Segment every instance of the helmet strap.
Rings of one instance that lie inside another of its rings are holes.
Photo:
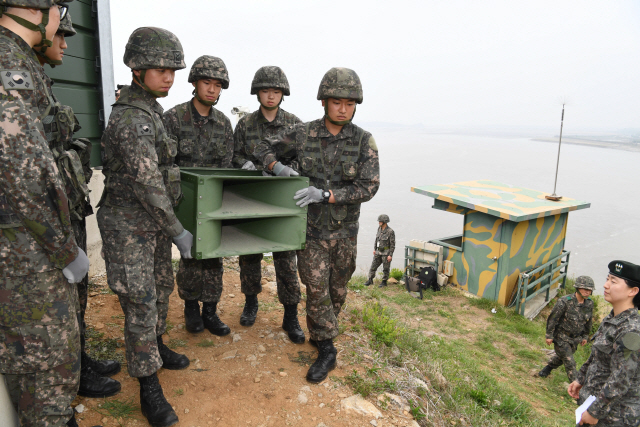
[[[55,68],[55,66],[64,64],[62,60],[54,60],[49,58],[45,55],[44,50],[45,49],[41,50],[34,49],[35,52],[38,57],[42,58],[43,61],[51,66],[51,68]]]
[[[259,94],[256,95],[260,105],[267,110],[270,111],[274,110],[279,108],[280,104],[284,101],[284,94],[282,97],[280,101],[276,106],[272,106],[270,107],[265,105],[261,102]]]
[[[194,88],[193,92],[192,93],[197,100],[202,104],[208,106],[215,106],[218,102],[220,98],[221,94],[221,92],[218,97],[215,101],[210,101],[201,99],[198,94],[197,91],[198,90]]]
[[[339,126],[343,126],[348,124],[352,122],[353,118],[355,115],[356,111],[356,107],[354,107],[354,111],[352,116],[351,119],[347,120],[339,121],[335,121],[330,118],[328,112],[328,101],[327,103],[325,99],[324,111],[325,109],[325,118],[330,122],[335,125]]]
[[[135,73],[132,72],[133,76],[133,80],[137,82],[143,89],[152,95],[157,98],[165,97],[167,96],[169,92],[167,91],[155,91],[150,89],[144,82],[146,74],[147,69],[143,69],[142,71],[141,69],[140,77],[138,78]]]
[[[28,29],[36,32],[40,32],[42,38],[40,42],[33,47],[42,47],[42,53],[47,49],[45,48],[52,46],[52,41],[46,38],[46,27],[49,22],[49,9],[41,9],[43,15],[42,22],[38,25],[35,24],[21,17],[12,14],[6,13],[7,8],[8,7],[4,6],[0,8],[0,16],[5,15],[9,17],[22,26]]]

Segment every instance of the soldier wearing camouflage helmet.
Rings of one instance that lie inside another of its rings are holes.
[[[283,70],[276,66],[264,66],[257,70],[252,82],[250,93],[257,96],[260,108],[252,113],[241,118],[236,127],[234,135],[235,146],[233,164],[247,170],[264,169],[262,164],[253,154],[255,148],[262,139],[273,136],[302,122],[298,117],[279,107],[285,96],[290,95],[289,83]],[[284,305],[284,314],[282,327],[287,333],[292,342],[300,344],[305,343],[305,336],[299,324],[297,313],[297,309],[301,296],[297,274],[296,255],[294,251],[273,252],[273,257],[279,301]],[[247,299],[239,323],[244,326],[250,326],[255,323],[258,310],[258,294],[262,291],[261,280],[261,261],[263,254],[243,255],[239,256],[241,289]]]
[[[76,243],[70,219],[69,201],[47,142],[42,122],[45,110],[54,107],[41,68],[32,49],[37,45],[50,44],[66,8],[50,0],[0,0],[0,69],[4,70],[0,79],[0,168],[0,269],[0,313],[0,340],[3,344],[0,350],[0,371],[4,376],[9,393],[22,425],[77,426],[70,404],[76,396],[80,369],[80,343],[76,313],[78,302],[76,283],[85,276],[89,268],[89,259]]]
[[[47,107],[44,112],[45,116],[42,120],[48,144],[54,157],[69,200],[72,226],[77,244],[85,253],[87,244],[86,217],[94,214],[90,203],[88,185],[93,173],[90,165],[91,143],[87,138],[74,139],[74,134],[81,129],[79,122],[70,106],[61,105],[52,90],[52,80],[45,75],[46,88],[53,103],[53,108]],[[81,369],[78,396],[101,398],[112,396],[120,391],[121,387],[119,382],[108,377],[121,371],[120,363],[114,360],[97,361],[91,358],[85,351],[85,314],[87,306],[88,288],[88,274],[78,283],[80,340],[81,344]],[[50,47],[44,52],[34,48],[41,65],[49,64],[52,68],[62,64],[63,53],[67,47],[66,38],[76,35],[71,19],[71,15],[68,11],[62,20]]]
[[[307,292],[307,322],[312,342],[318,346],[318,357],[307,373],[307,381],[314,383],[321,382],[336,365],[336,350],[332,341],[339,333],[337,318],[347,297],[347,284],[356,267],[358,223],[361,203],[367,202],[377,193],[380,183],[378,150],[373,135],[352,123],[356,107],[363,99],[362,85],[355,71],[345,68],[332,68],[323,76],[317,97],[326,111],[323,118],[307,123],[301,123],[275,136],[263,138],[254,152],[257,159],[277,176],[294,176],[300,174],[310,178],[310,186],[293,195],[300,207],[308,206],[307,237],[306,248],[298,252],[298,270]]]
[[[383,278],[378,287],[383,288],[381,287],[387,286],[387,281],[389,277],[390,270],[390,266],[395,248],[395,232],[387,225],[390,221],[388,215],[383,214],[378,217],[379,226],[374,243],[373,259],[368,278],[364,285],[369,286],[372,284],[377,270],[382,263],[383,267]]]
[[[563,297],[558,300],[547,320],[546,335],[546,345],[554,345],[555,355],[543,369],[537,374],[541,377],[547,377],[552,370],[564,365],[570,382],[575,380],[577,374],[575,361],[573,355],[577,349],[577,344],[586,345],[591,330],[593,319],[593,302],[589,297],[595,289],[593,279],[588,276],[579,276],[575,282],[576,293]]]
[[[161,28],[143,27],[135,30],[131,35],[125,49],[124,62],[132,71],[133,83],[123,88],[119,100],[115,103],[101,142],[105,189],[99,204],[97,217],[103,243],[103,250],[109,286],[118,297],[125,316],[125,339],[128,374],[139,379],[141,407],[142,412],[152,426],[169,426],[178,422],[177,416],[165,398],[156,373],[160,369],[185,369],[189,364],[188,358],[171,350],[164,344],[162,336],[166,331],[169,297],[175,287],[171,259],[171,242],[175,243],[184,258],[190,258],[193,237],[178,220],[173,209],[181,196],[179,168],[173,162],[177,149],[177,143],[167,135],[162,119],[163,110],[156,99],[167,95],[174,82],[175,71],[185,68],[182,46],[174,34]]]
[[[214,107],[218,103],[222,89],[229,88],[229,75],[225,64],[221,59],[213,56],[204,55],[196,59],[191,68],[188,79],[194,88],[192,99],[184,103],[177,105],[165,113],[164,121],[168,134],[178,142],[177,154],[174,162],[181,167],[202,167],[231,168],[233,153],[233,132],[230,120],[220,111]],[[222,291],[223,266],[221,258],[200,260],[192,259],[181,259],[177,279],[179,295],[185,302],[185,328],[192,333],[200,333],[206,328],[214,335],[224,336],[230,333],[230,328],[220,320],[216,312]],[[202,314],[200,310],[200,302],[202,302]]]

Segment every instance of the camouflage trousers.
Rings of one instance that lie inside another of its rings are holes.
[[[306,305],[307,317],[307,325],[312,339],[318,341],[336,338],[339,333],[337,318],[347,297],[347,284],[356,268],[357,244],[357,236],[347,238],[331,240],[324,240],[307,237],[306,248],[297,252],[299,270],[302,283],[306,286],[307,301]]]
[[[640,423],[640,407],[633,405],[616,405],[617,408],[613,407],[606,418],[599,420],[596,426],[599,427],[627,427],[632,426],[637,427]],[[591,395],[597,396],[599,393],[593,390],[589,390],[584,387],[580,390],[578,405],[582,405],[587,398]]]
[[[18,414],[21,426],[64,426],[74,413],[70,403],[75,399],[78,390],[80,369],[80,342],[77,318],[77,289],[75,284],[69,284],[59,268],[47,272],[26,276],[0,277],[0,289],[7,290],[11,293],[11,301],[0,300],[0,310],[3,314],[0,323],[0,370],[4,375],[11,401]]]
[[[77,284],[79,303],[79,311],[78,313],[79,319],[81,351],[85,352],[85,335],[86,329],[85,316],[88,299],[88,274]],[[77,244],[83,251],[87,252],[87,243],[86,220],[82,219],[82,221],[72,220],[72,226]]]
[[[101,230],[107,275],[108,285],[118,297],[125,316],[125,334],[126,356],[129,375],[133,377],[142,377],[151,375],[161,367],[162,363],[157,346],[157,336],[165,333],[168,310],[169,298],[174,288],[174,279],[171,261],[171,238],[158,231]]]
[[[369,271],[369,279],[372,280],[374,279],[377,270],[382,263],[383,266],[383,281],[388,280],[390,272],[390,266],[391,262],[386,260],[388,255],[374,255],[370,270]]]
[[[273,258],[276,275],[277,290],[279,302],[284,305],[296,305],[300,302],[301,296],[300,287],[297,274],[296,255],[295,251],[286,251],[282,252],[273,252]],[[239,260],[241,287],[241,291],[246,295],[256,295],[262,292],[261,276],[261,262],[263,258],[263,254],[254,254],[250,255],[240,255]]]
[[[555,356],[550,360],[548,364],[552,369],[556,369],[564,364],[566,372],[570,382],[574,381],[577,375],[576,367],[576,363],[573,356],[577,348],[577,343],[561,340],[555,341],[554,339],[554,346]]]
[[[206,259],[201,260],[181,258],[178,272],[176,278],[180,298],[184,300],[195,300],[203,302],[219,302],[223,287],[223,267],[222,258]]]

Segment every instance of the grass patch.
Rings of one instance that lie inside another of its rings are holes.
[[[205,339],[195,344],[199,347],[205,348],[210,347],[214,347],[215,345],[215,343],[210,339]]]
[[[374,338],[378,341],[388,346],[390,346],[397,342],[400,336],[405,332],[405,328],[399,325],[397,321],[392,318],[387,308],[382,307],[378,301],[373,303],[367,303],[363,309],[361,315],[366,328],[370,330]]]
[[[395,392],[397,388],[395,381],[380,379],[376,370],[369,370],[363,375],[354,369],[348,376],[344,377],[342,381],[347,384],[357,393],[365,397],[382,393],[383,392]]]
[[[392,268],[390,272],[389,276],[397,280],[401,280],[404,274],[403,275],[403,271],[397,268]]]
[[[123,427],[122,421],[126,419],[137,419],[136,413],[140,411],[139,405],[135,404],[133,398],[126,401],[121,401],[116,399],[104,402],[96,408],[97,412],[104,416],[108,416],[114,418],[119,425]]]
[[[167,345],[169,348],[174,349],[182,347],[187,347],[187,342],[186,340],[176,339],[170,339]]]
[[[177,389],[174,390],[174,395],[177,396],[182,396],[184,394],[184,390],[181,388]]]
[[[91,358],[99,360],[115,360],[122,363],[125,359],[122,352],[116,350],[122,346],[116,338],[104,338],[105,334],[97,331],[91,327],[86,327],[85,336],[86,341],[85,345],[85,349]]]

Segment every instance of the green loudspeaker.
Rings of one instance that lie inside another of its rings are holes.
[[[199,168],[181,168],[181,183],[184,196],[175,210],[176,214],[182,225],[194,235],[192,254],[196,259],[203,259],[250,254],[304,249],[306,237],[307,208],[301,208],[296,205],[293,196],[297,190],[308,187],[309,182],[307,177],[264,177],[260,171],[248,171],[237,169]]]

